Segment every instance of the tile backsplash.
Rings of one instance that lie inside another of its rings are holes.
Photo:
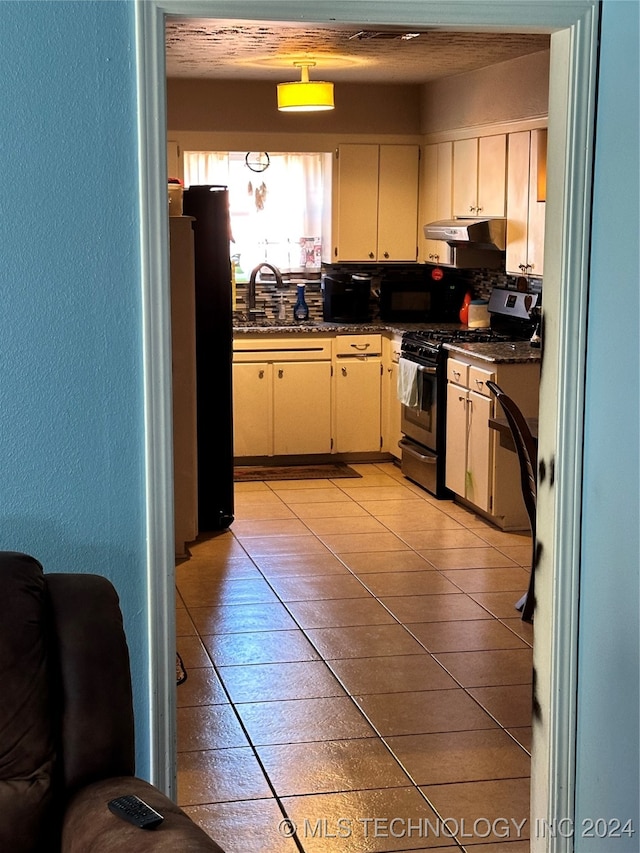
[[[256,300],[257,316],[272,320],[278,318],[281,296],[285,304],[285,315],[287,320],[291,320],[297,295],[297,284],[304,279],[297,278],[284,282],[283,287],[277,287],[274,279],[266,274],[256,282]],[[322,269],[336,273],[359,273],[371,276],[372,282],[371,315],[373,321],[379,317],[379,305],[375,293],[385,276],[401,277],[409,279],[423,278],[430,265],[421,264],[393,265],[334,265]],[[474,269],[472,270],[458,270],[457,275],[466,283],[476,299],[488,299],[493,288],[497,286],[509,289],[518,289],[518,277],[501,273],[488,269]],[[305,277],[305,299],[309,308],[309,320],[318,322],[322,320],[322,295],[319,275]],[[236,286],[236,297],[235,310],[239,315],[246,311],[247,284],[238,282]],[[542,293],[542,279],[530,277],[527,281],[527,290],[536,293]]]

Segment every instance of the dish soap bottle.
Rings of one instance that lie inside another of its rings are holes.
[[[305,300],[305,284],[297,284],[297,299],[293,313],[296,320],[300,321],[307,320],[309,316],[309,309]]]
[[[284,295],[281,294],[280,297],[278,313],[278,320],[286,320],[286,308],[284,300]]]

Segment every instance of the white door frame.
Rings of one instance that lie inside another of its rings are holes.
[[[253,20],[370,24],[400,24],[478,30],[552,32],[549,117],[549,165],[545,249],[545,342],[541,386],[540,459],[545,463],[546,477],[539,483],[538,538],[543,548],[538,568],[535,649],[535,697],[540,713],[534,719],[532,770],[532,816],[548,820],[573,817],[577,672],[577,605],[580,559],[580,519],[588,273],[599,3],[595,0],[509,0],[487,3],[476,0],[242,0],[231,5],[227,0],[135,0],[140,168],[141,239],[146,432],[150,674],[150,750],[153,781],[171,794],[174,790],[175,762],[174,596],[170,319],[166,187],[166,99],[164,25],[166,15]],[[531,826],[532,850],[572,850],[570,839],[536,839]]]

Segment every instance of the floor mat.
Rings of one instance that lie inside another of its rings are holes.
[[[351,478],[361,478],[360,474],[346,464],[341,462],[312,465],[275,466],[239,466],[234,468],[234,478],[235,482],[252,481],[277,480],[322,479]]]

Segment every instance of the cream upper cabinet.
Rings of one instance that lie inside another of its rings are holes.
[[[541,276],[543,271],[544,234],[546,183],[546,129],[509,133],[508,143],[509,163],[507,189],[507,230],[506,271],[510,273]]]
[[[378,227],[377,258],[380,261],[417,261],[417,247],[415,241],[416,220],[418,205],[418,187],[419,147],[414,145],[381,145],[379,166]]]
[[[460,217],[492,216],[505,217],[507,146],[506,134],[500,134],[484,137],[458,140],[453,143],[453,216]]]
[[[417,219],[419,146],[408,145],[345,144],[337,148],[334,175],[333,212],[332,222],[333,240],[332,261],[397,261],[416,262],[416,223]]]
[[[167,140],[167,164],[168,178],[177,178],[182,180],[183,176],[183,167],[180,148],[178,142],[171,140]]]
[[[423,146],[421,157],[419,193],[420,200],[419,209],[417,242],[419,259],[425,263],[448,264],[451,260],[451,249],[445,241],[425,240],[423,229],[424,225],[437,220],[450,219],[452,215],[452,180],[453,146],[452,141]]]

